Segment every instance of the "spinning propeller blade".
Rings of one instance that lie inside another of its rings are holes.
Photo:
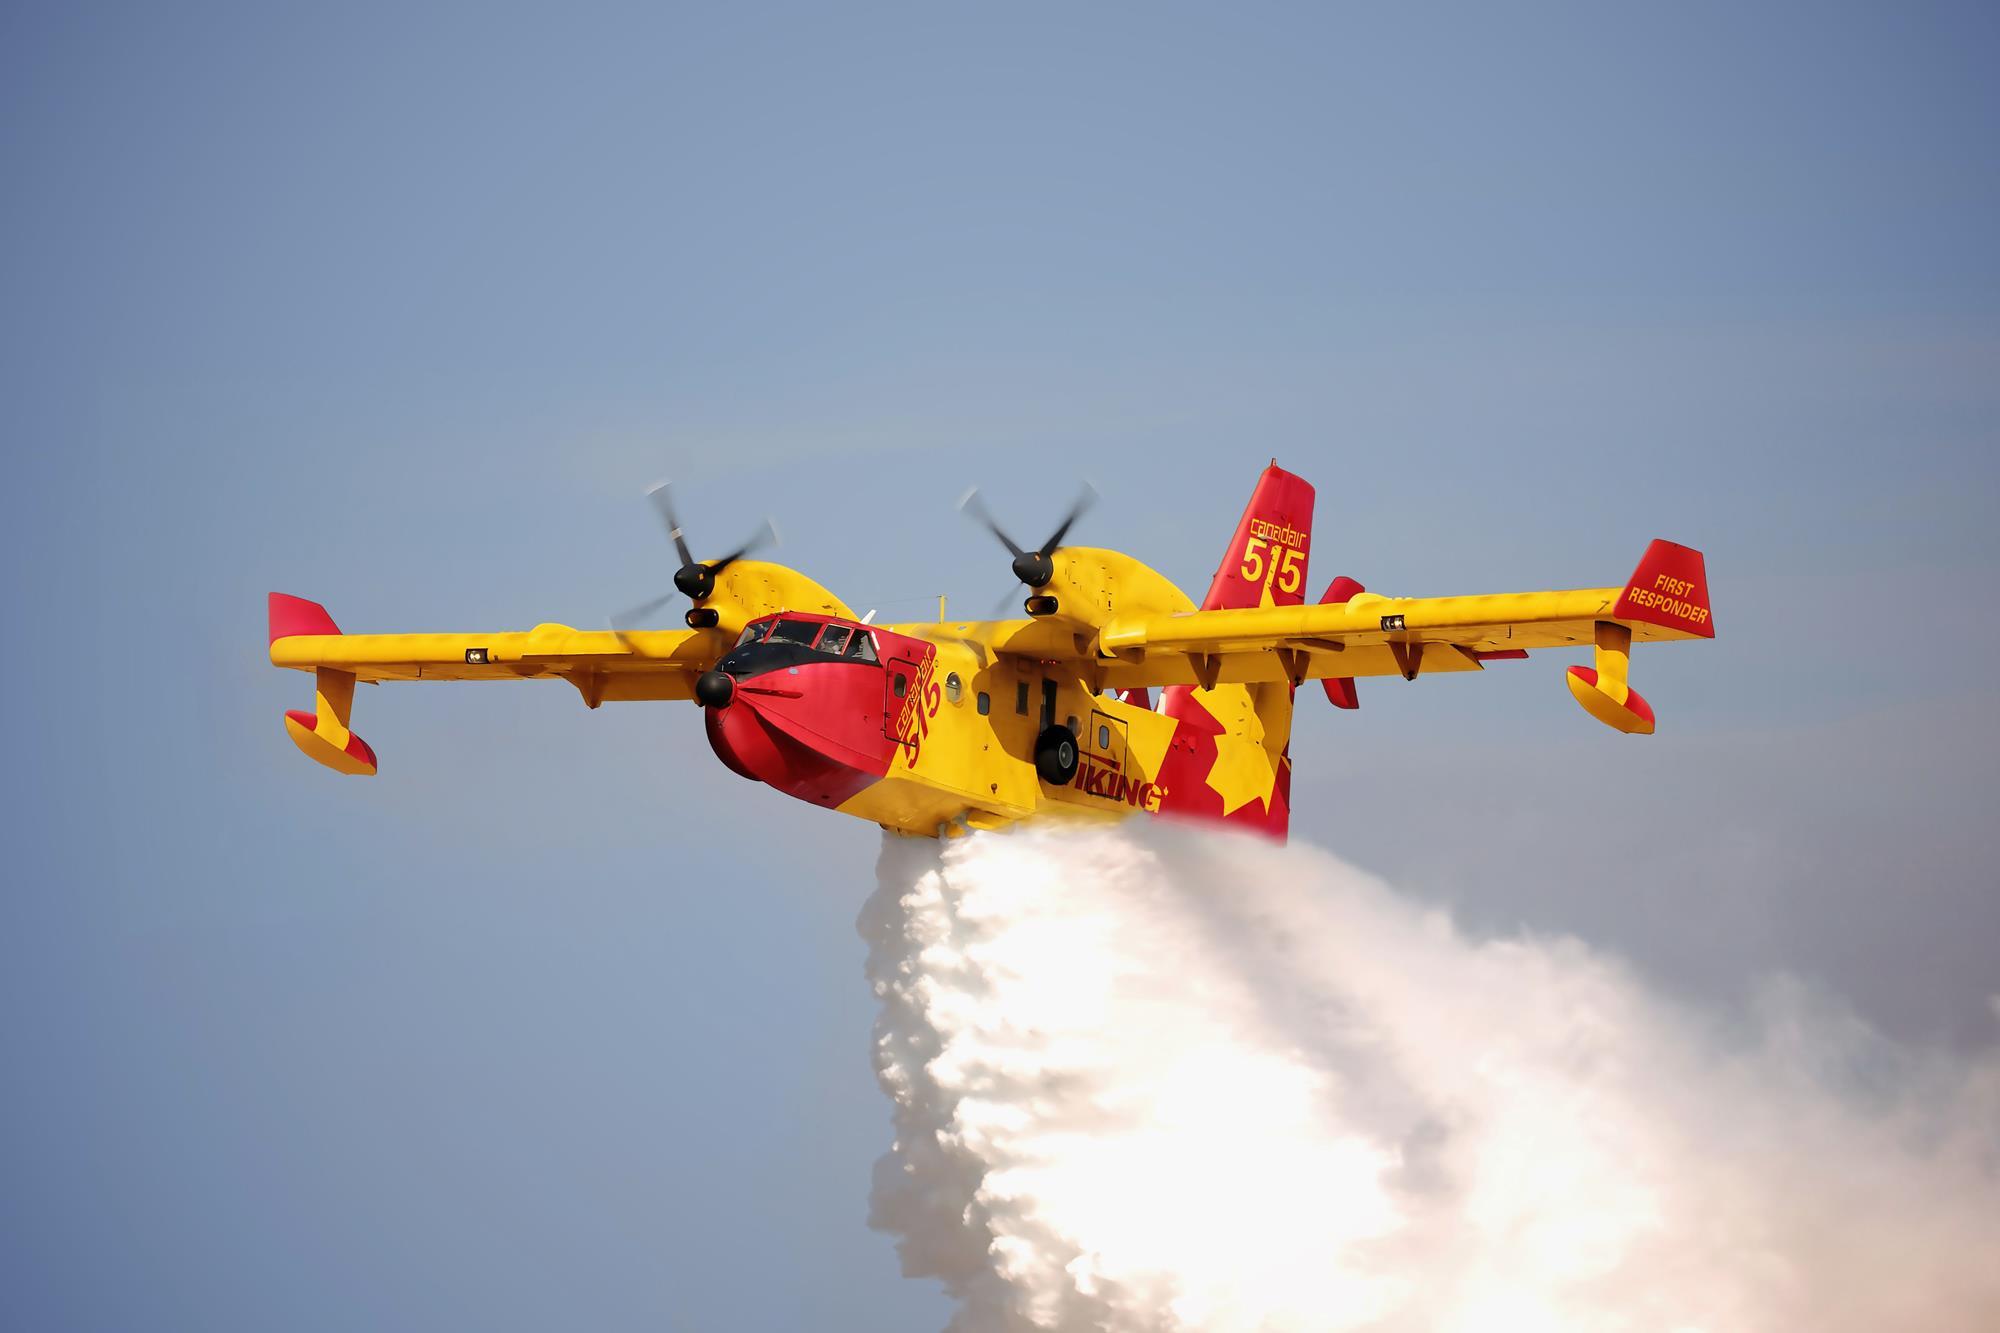
[[[667,528],[681,562],[674,576],[675,588],[698,603],[713,593],[716,575],[738,560],[779,540],[775,525],[768,517],[759,531],[735,550],[717,560],[702,562],[694,559],[672,501],[671,482],[663,481],[648,490],[648,495]]]
[[[673,579],[675,590],[698,604],[713,593],[716,576],[732,564],[768,545],[777,544],[779,537],[774,522],[767,517],[758,532],[736,549],[718,559],[705,562],[694,559],[673,503],[671,482],[663,481],[648,489],[647,495],[666,528],[680,562]],[[621,634],[639,627],[641,622],[657,612],[673,599],[674,593],[668,593],[619,613],[611,618],[611,628]]]
[[[1058,551],[1072,526],[1093,504],[1097,495],[1095,488],[1086,483],[1082,491],[1058,526],[1039,549],[1024,550],[1001,527],[981,500],[977,486],[971,489],[960,499],[958,507],[990,530],[1010,553],[1012,570],[1019,582],[1038,589],[1047,585],[1054,575],[1053,555]]]

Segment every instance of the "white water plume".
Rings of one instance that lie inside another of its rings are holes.
[[[1319,850],[1128,824],[1124,829],[979,835],[949,845],[886,839],[877,890],[859,920],[878,997],[876,1069],[894,1103],[895,1145],[877,1164],[870,1222],[896,1234],[906,1274],[943,1279],[963,1330],[1943,1330],[2000,1328],[2000,1051],[1968,1059],[1897,1047],[1789,985],[1769,986],[1755,1013],[1725,1025],[1654,996],[1619,962],[1567,938],[1476,939]]]

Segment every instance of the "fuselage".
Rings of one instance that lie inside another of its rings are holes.
[[[1162,773],[1177,723],[1147,706],[1151,701],[1091,693],[1086,682],[1072,673],[994,654],[977,624],[881,627],[833,616],[788,612],[755,620],[697,688],[712,749],[731,770],[799,799],[910,833],[936,835],[942,827],[998,827],[1056,807],[1084,817],[1158,812],[1169,796]],[[1066,783],[1050,783],[1036,770],[1035,742],[1057,724],[1076,737],[1076,771]]]
[[[852,619],[825,591],[800,583],[822,609],[760,615],[744,623],[737,643],[695,685],[713,749],[733,770],[791,795],[902,832],[934,836],[1056,813],[1095,819],[1163,813],[1285,837],[1289,822],[1294,678],[1272,666],[1263,679],[1165,685],[1156,702],[1145,688],[1111,689],[1120,658],[1096,643],[1097,626],[1123,610],[1175,616],[1197,611],[1196,603],[1158,572],[1121,552],[1065,546],[1042,569],[1024,621],[875,626]],[[1273,466],[1263,472],[1199,609],[1295,606],[1303,601],[1313,500],[1311,485]]]

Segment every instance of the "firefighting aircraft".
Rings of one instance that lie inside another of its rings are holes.
[[[319,604],[279,593],[269,595],[270,660],[315,675],[316,710],[287,712],[285,729],[305,755],[342,774],[375,774],[376,754],[349,726],[356,681],[566,680],[593,710],[607,702],[691,700],[700,706],[711,749],[731,771],[797,798],[908,834],[946,837],[1052,814],[1181,816],[1285,837],[1291,804],[1289,742],[1296,688],[1317,679],[1335,706],[1356,708],[1358,678],[1467,672],[1538,649],[1594,648],[1594,667],[1569,666],[1567,689],[1590,716],[1625,734],[1653,733],[1654,710],[1627,682],[1632,643],[1714,637],[1702,553],[1657,539],[1624,584],[1589,589],[1408,599],[1379,596],[1343,576],[1306,604],[1314,488],[1274,464],[1263,472],[1199,608],[1157,571],[1120,552],[1063,544],[1083,501],[1038,549],[1017,546],[972,494],[962,506],[1000,537],[1028,594],[1022,619],[874,625],[799,571],[747,558],[750,547],[707,562],[694,559],[664,488],[653,494],[682,562],[673,583],[692,603],[684,629],[585,631],[548,623],[526,632],[345,635]]]

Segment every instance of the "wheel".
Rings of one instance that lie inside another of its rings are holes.
[[[1068,784],[1074,776],[1078,765],[1078,747],[1076,735],[1065,725],[1052,725],[1044,730],[1037,739],[1034,751],[1035,766],[1041,779],[1049,784],[1059,786]]]

